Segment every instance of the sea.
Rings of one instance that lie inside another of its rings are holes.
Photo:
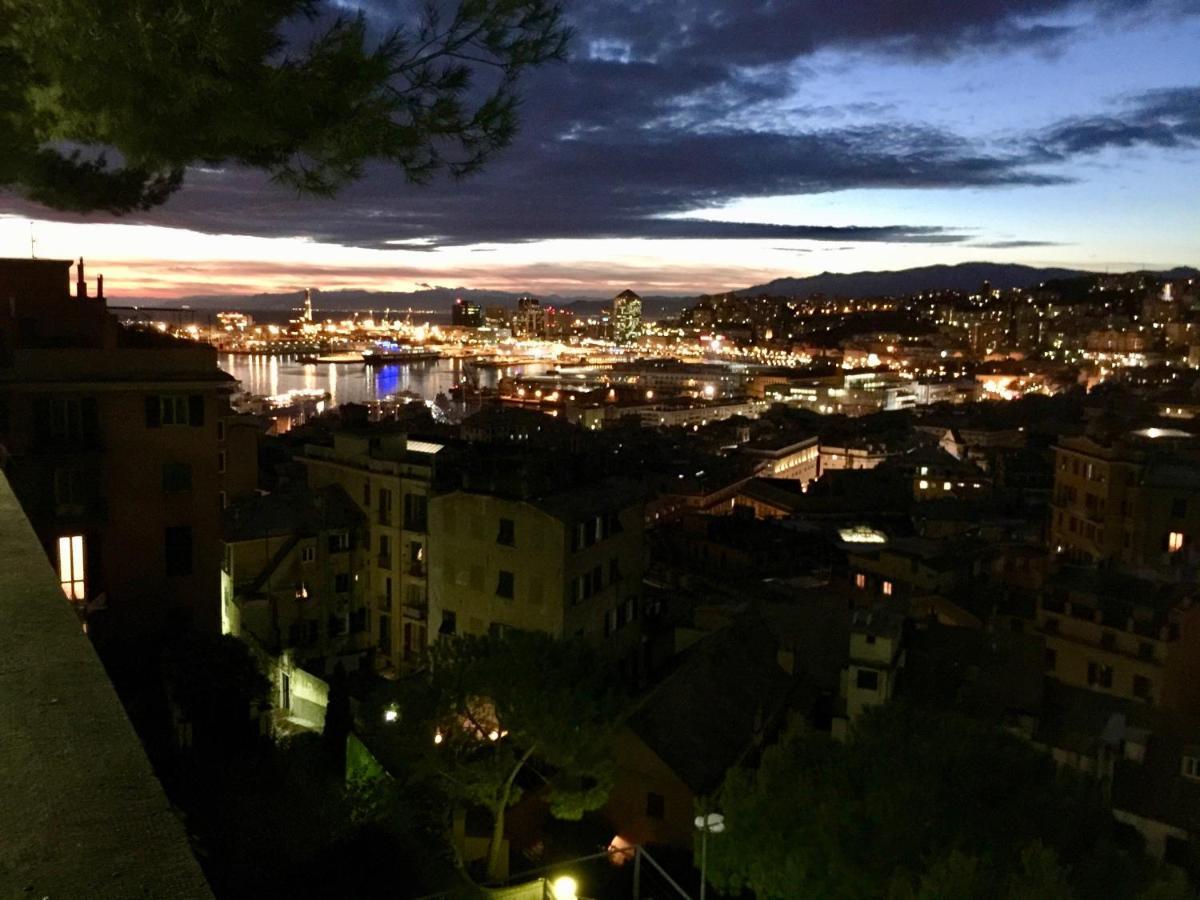
[[[528,365],[505,368],[469,367],[459,358],[369,367],[360,362],[340,363],[301,363],[295,355],[250,355],[223,353],[218,356],[219,366],[239,381],[244,391],[257,395],[279,395],[295,389],[329,391],[331,406],[380,400],[408,391],[432,402],[440,392],[449,395],[450,388],[468,377],[481,387],[496,387],[501,377],[540,374],[546,366]]]

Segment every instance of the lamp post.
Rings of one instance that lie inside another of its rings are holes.
[[[716,813],[712,813],[705,815],[697,816],[694,821],[695,826],[702,834],[700,900],[705,900],[706,890],[707,842],[707,837],[709,833],[717,834],[723,832],[725,827],[723,815]]]

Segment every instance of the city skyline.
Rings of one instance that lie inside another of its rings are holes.
[[[291,290],[310,283],[328,289],[411,290],[425,284],[607,297],[630,285],[647,294],[695,294],[748,286],[778,277],[988,260],[1104,271],[1194,264],[1200,252],[1191,212],[1200,204],[1200,187],[1191,172],[1200,151],[1200,90],[1182,64],[1200,32],[1196,8],[1180,2],[1008,4],[972,1],[954,8],[807,9],[797,3],[756,9],[708,0],[687,6],[615,2],[567,9],[576,31],[569,60],[529,74],[518,138],[477,176],[415,188],[381,167],[331,201],[300,199],[257,173],[225,167],[191,169],[184,189],[161,208],[122,219],[54,213],[7,195],[0,202],[0,248],[5,256],[86,257],[108,276],[112,292],[141,297]],[[379,28],[389,23],[367,4],[359,4]]]

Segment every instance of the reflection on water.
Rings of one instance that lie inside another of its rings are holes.
[[[361,363],[329,364],[300,364],[295,355],[263,356],[223,354],[219,357],[221,368],[241,382],[243,390],[256,395],[274,395],[297,389],[330,391],[332,404],[357,403],[380,399],[403,392],[415,393],[428,400],[434,400],[438,393],[446,393],[468,373],[480,386],[495,387],[500,377],[507,375],[538,374],[546,367],[533,365],[502,370],[465,368],[461,359],[446,359],[389,366],[368,367]]]

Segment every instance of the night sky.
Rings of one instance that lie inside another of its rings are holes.
[[[416,189],[382,167],[332,201],[300,200],[253,172],[193,169],[186,188],[165,207],[114,227],[95,217],[34,224],[39,256],[88,256],[104,269],[111,291],[142,296],[346,286],[406,291],[424,283],[605,296],[629,285],[644,293],[692,293],[744,286],[781,276],[985,259],[1099,269],[1200,263],[1200,4],[1194,0],[940,0],[855,0],[851,2],[716,0],[568,0],[575,34],[569,63],[548,66],[528,76],[519,138],[478,177]],[[28,255],[31,219],[48,214],[0,197],[0,254]]]

